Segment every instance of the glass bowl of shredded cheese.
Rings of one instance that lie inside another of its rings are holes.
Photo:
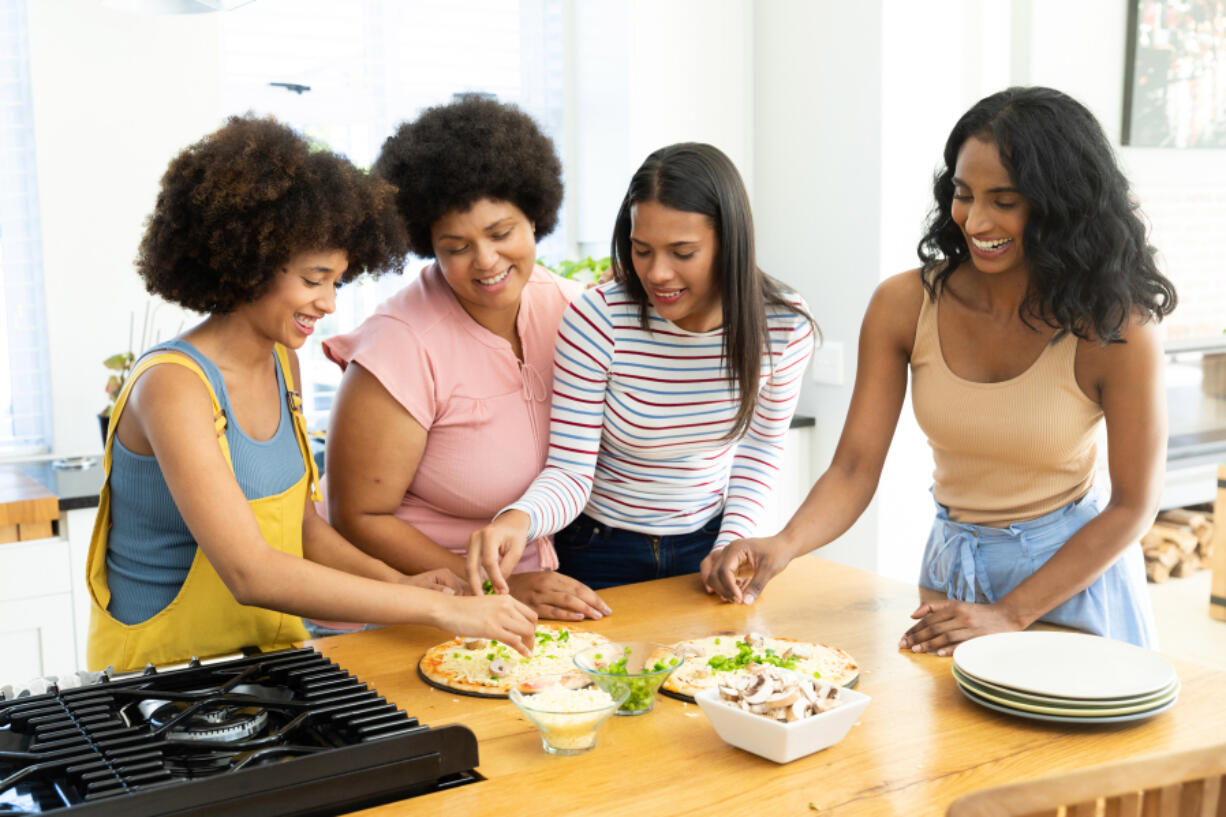
[[[509,694],[510,699],[525,716],[541,731],[544,751],[557,755],[576,755],[595,749],[598,729],[630,695],[630,687],[624,684],[601,688],[593,685],[574,690],[562,684],[546,685],[538,691],[526,692],[514,687]],[[520,687],[531,689],[542,685],[529,682]]]

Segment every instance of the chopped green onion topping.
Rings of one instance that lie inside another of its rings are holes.
[[[779,656],[771,649],[767,648],[763,654],[755,654],[752,647],[747,642],[737,641],[738,653],[734,656],[713,656],[708,660],[708,664],[715,672],[723,672],[736,670],[744,668],[750,663],[769,664],[787,669],[795,669],[799,659],[795,656],[789,656],[786,660]]]

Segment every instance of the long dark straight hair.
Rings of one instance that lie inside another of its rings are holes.
[[[766,315],[767,306],[783,308],[804,317],[818,333],[812,317],[785,298],[783,286],[756,267],[753,220],[748,196],[739,172],[729,158],[717,148],[703,143],[678,143],[653,152],[632,177],[615,222],[611,253],[614,276],[638,304],[641,326],[649,332],[649,299],[633,268],[631,240],[631,210],[636,203],[655,202],[675,210],[706,215],[715,230],[718,249],[713,269],[722,304],[722,357],[729,380],[739,388],[739,405],[733,426],[725,439],[741,437],[752,419],[757,398],[763,353],[771,351]]]
[[[1135,308],[1148,319],[1160,320],[1174,309],[1178,301],[1174,285],[1157,270],[1146,228],[1109,142],[1092,112],[1062,92],[1038,86],[1010,88],[981,99],[958,120],[945,145],[944,168],[934,176],[934,200],[926,230],[917,248],[927,293],[934,300],[942,283],[971,256],[960,227],[952,220],[953,176],[958,155],[966,140],[974,138],[994,143],[1014,185],[1030,206],[1022,240],[1029,276],[1028,292],[1018,312],[1023,323],[1030,316],[1058,330],[1056,338],[1069,334],[1103,343],[1120,342],[1122,329]]]

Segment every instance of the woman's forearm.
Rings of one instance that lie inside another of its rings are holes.
[[[1102,512],[1088,522],[1073,536],[1042,566],[998,602],[1023,626],[1027,626],[1090,585],[1132,544],[1136,542],[1152,519],[1153,514],[1145,510],[1109,504]]]
[[[866,509],[874,494],[878,483],[879,472],[867,473],[861,468],[844,466],[834,463],[815,483],[801,505],[778,535],[786,544],[792,558],[813,551],[830,543],[847,531]]]
[[[226,584],[240,603],[318,619],[372,622],[377,624],[414,623],[440,627],[446,618],[446,608],[452,597],[435,591],[378,580],[346,572],[264,546],[231,573]]]
[[[363,552],[405,574],[414,574],[440,568],[447,568],[463,576],[465,568],[464,558],[441,546],[412,525],[390,513],[371,513],[356,513],[350,518],[337,521],[336,530]]]
[[[321,518],[312,513],[304,517],[303,532],[303,556],[310,561],[355,575],[378,580],[394,582],[404,577],[400,571],[381,560],[372,556],[353,545]]]

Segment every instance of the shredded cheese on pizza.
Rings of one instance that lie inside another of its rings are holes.
[[[751,633],[744,636],[726,635],[687,640],[673,646],[686,656],[685,663],[669,677],[664,686],[667,690],[686,695],[715,686],[721,678],[743,675],[750,665],[771,665],[790,670],[837,685],[849,684],[859,675],[859,666],[847,652],[839,648],[791,639],[775,638]]]
[[[603,636],[574,629],[546,626],[538,626],[532,658],[526,658],[507,645],[497,641],[459,637],[431,649],[423,662],[431,679],[449,685],[459,681],[458,687],[471,691],[475,688],[487,690],[489,694],[503,694],[521,682],[538,676],[576,672],[572,657],[575,652],[609,640]]]

